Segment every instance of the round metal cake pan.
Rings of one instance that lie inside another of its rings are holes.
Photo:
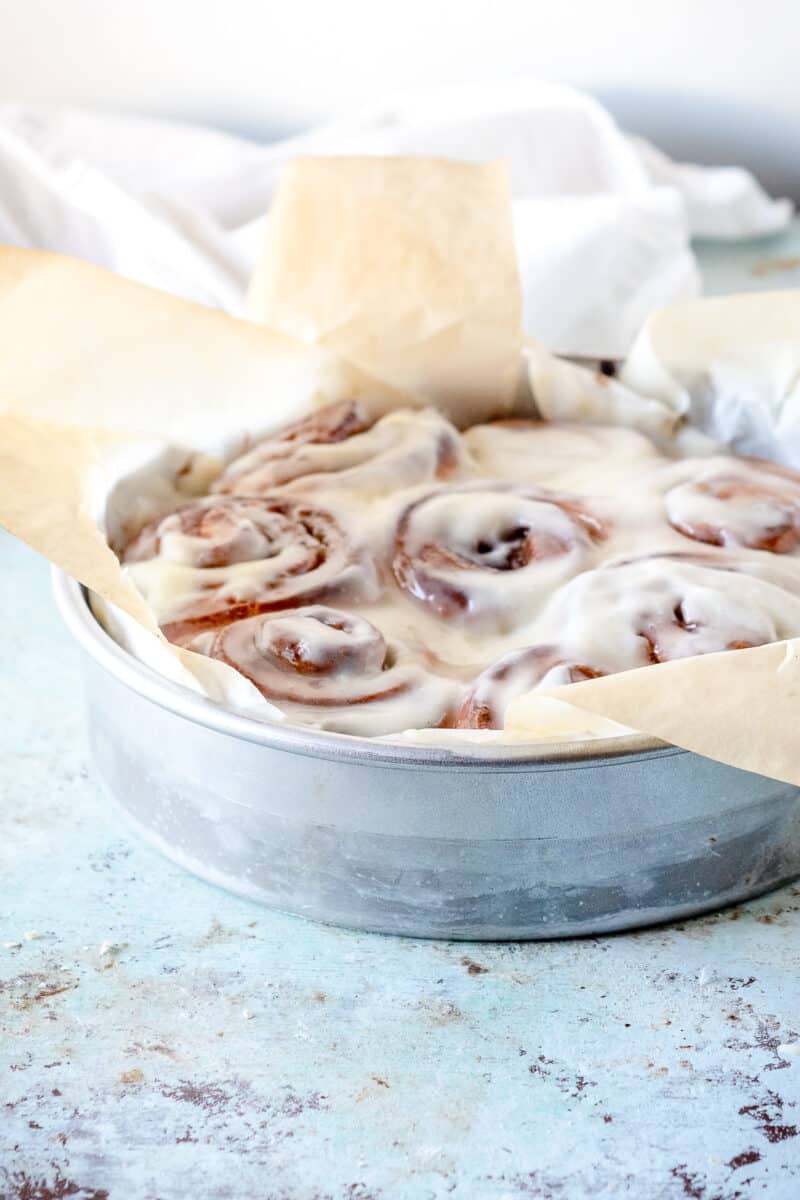
[[[609,932],[684,917],[760,894],[800,874],[800,789],[639,736],[548,746],[498,747],[468,755],[438,747],[405,746],[257,721],[223,708],[157,675],[116,644],[98,623],[80,586],[56,570],[54,587],[61,614],[84,652],[90,745],[98,772],[144,837],[171,858],[210,882],[286,912],[344,926],[401,935],[473,940],[536,939]]]

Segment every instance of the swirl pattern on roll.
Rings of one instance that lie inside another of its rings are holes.
[[[256,446],[242,453],[229,464],[215,485],[214,492],[257,495],[287,483],[301,476],[314,473],[315,455],[321,458],[320,451],[311,449],[338,445],[369,429],[374,422],[364,405],[355,402],[342,401],[324,408],[260,440]]]
[[[162,620],[162,628],[170,640],[181,641],[201,630],[262,613],[316,601],[338,599],[351,602],[368,599],[376,589],[375,571],[366,555],[346,535],[331,512],[301,497],[272,495],[260,498],[238,497],[212,497],[200,499],[146,526],[129,546],[123,561],[145,565],[158,561],[162,569],[155,573],[156,582],[166,582],[178,594]],[[147,596],[147,575],[141,569],[137,577]]]
[[[242,672],[265,696],[301,719],[307,709],[326,710],[321,723],[328,729],[346,732],[353,723],[363,728],[365,722],[376,721],[382,732],[400,731],[416,721],[427,726],[448,722],[454,688],[442,680],[436,680],[405,656],[402,648],[391,646],[376,627],[361,615],[319,605],[237,621],[217,631],[206,652]]]
[[[213,487],[215,491],[230,494],[260,495],[282,486],[355,488],[362,491],[385,489],[389,479],[396,487],[457,476],[464,456],[458,433],[448,421],[435,411],[391,413],[374,424],[361,404],[341,404],[324,410],[266,439],[230,463]]]
[[[667,514],[673,527],[687,537],[709,545],[743,547],[780,554],[793,553],[800,547],[800,481],[795,473],[760,460],[715,458],[700,464],[686,481],[675,485],[666,495]]]
[[[402,515],[395,537],[392,566],[397,583],[417,600],[431,607],[443,619],[456,617],[506,625],[510,619],[527,619],[545,594],[589,565],[593,546],[607,535],[602,521],[574,499],[550,494],[543,490],[489,482],[435,491],[415,501]]]
[[[698,655],[757,646],[789,636],[800,626],[800,577],[795,592],[777,584],[768,571],[740,572],[730,558],[711,565],[706,558],[652,555],[632,562],[606,565],[575,578],[552,599],[539,621],[541,633],[556,632],[571,657],[606,673]]]

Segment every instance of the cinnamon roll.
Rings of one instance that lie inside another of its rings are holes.
[[[575,499],[537,489],[488,481],[432,492],[411,504],[400,519],[394,542],[392,569],[399,587],[445,619],[471,620],[503,631],[530,617],[552,589],[591,565],[593,548],[607,536],[604,522]]]
[[[388,480],[396,487],[455,476],[465,459],[457,430],[443,417],[432,409],[421,412],[394,412],[374,423],[362,406],[336,404],[320,410],[306,420],[269,436],[248,452],[231,462],[213,486],[215,492],[257,496],[298,480],[304,489],[313,484],[326,487],[354,488],[360,491],[385,490]]]
[[[416,663],[402,646],[390,644],[371,622],[357,614],[319,605],[239,620],[213,633],[211,642],[195,647],[237,669],[282,710],[307,724],[342,732],[373,726],[377,732],[397,732],[415,724],[435,726],[447,721],[456,688],[451,682],[431,676]]]
[[[260,440],[256,446],[233,460],[217,481],[213,490],[217,492],[257,495],[314,471],[314,451],[309,448],[337,445],[369,429],[375,421],[364,405],[356,402],[343,401],[323,407],[302,420],[290,424]]]
[[[599,676],[604,673],[582,664],[566,661],[562,653],[554,646],[536,646],[517,650],[505,655],[481,674],[476,680],[461,703],[455,722],[456,727],[474,729],[503,729],[506,708],[512,699],[538,687],[554,687]]]
[[[298,496],[277,495],[261,497],[211,497],[199,500],[145,526],[128,547],[122,560],[129,565],[133,578],[158,613],[165,636],[181,643],[201,630],[254,615],[316,601],[337,599],[353,602],[372,598],[377,588],[375,570],[367,554],[345,532],[331,513]]]
[[[738,546],[780,554],[795,553],[800,547],[800,474],[761,460],[753,459],[712,458],[696,465],[689,479],[672,487],[665,496],[666,510],[671,526],[689,539],[716,546]]]
[[[554,641],[509,652],[478,676],[462,702],[454,722],[459,728],[500,729],[510,700],[531,690],[549,688],[638,667],[709,653],[750,648],[786,637],[800,630],[800,588],[790,592],[770,578],[770,572],[738,574],[736,562],[668,555],[647,557],[582,573],[559,591],[534,627],[541,636]]]
[[[715,652],[753,647],[792,636],[800,630],[800,593],[792,592],[765,577],[733,570],[733,563],[723,562],[719,566],[668,556],[655,556],[621,564],[604,566],[576,577],[554,597],[542,615],[537,632],[567,647],[570,660],[589,664],[602,673],[612,673],[641,666]]]

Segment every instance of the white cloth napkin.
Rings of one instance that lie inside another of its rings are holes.
[[[470,159],[505,158],[511,167],[515,228],[525,305],[525,329],[559,354],[623,356],[649,313],[666,302],[698,294],[701,283],[689,241],[692,235],[733,239],[776,233],[790,222],[793,206],[786,200],[771,200],[748,173],[735,167],[712,169],[674,163],[649,144],[625,135],[599,103],[570,89],[527,80],[417,95],[300,136],[265,145],[190,126],[72,111],[42,111],[10,106],[0,107],[0,241],[61,251],[105,265],[129,277],[238,314],[264,230],[271,197],[283,162],[302,154],[428,154]]]

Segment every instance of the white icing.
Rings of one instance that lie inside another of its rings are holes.
[[[679,464],[672,474],[676,482],[666,494],[666,514],[671,523],[684,531],[694,529],[706,535],[698,539],[720,545],[768,548],[763,543],[779,538],[784,549],[793,549],[800,540],[800,483],[795,483],[762,464],[714,456],[701,464]]]
[[[390,413],[366,431],[334,443],[281,443],[276,439],[268,441],[269,457],[264,461],[264,450],[257,446],[229,467],[217,486],[240,494],[262,495],[284,484],[292,490],[308,491],[315,488],[355,489],[361,496],[385,492],[387,480],[400,476],[408,485],[436,478],[440,460],[450,450],[463,453],[457,432],[450,423],[435,410],[418,411],[400,410]],[[448,478],[459,473],[460,463],[449,464]]]
[[[445,488],[420,502],[409,512],[407,525],[401,526],[404,550],[418,566],[403,572],[402,580],[409,593],[424,603],[428,601],[441,616],[478,622],[481,630],[506,633],[535,614],[551,592],[591,563],[591,539],[583,527],[552,500],[499,485],[455,490]],[[537,531],[533,560],[515,569],[505,569],[510,553],[519,548],[514,532],[526,529]],[[452,563],[422,562],[426,546],[446,547],[456,560]]]
[[[300,448],[314,457],[313,478],[296,477],[278,492],[326,510],[343,532],[344,558],[333,556],[315,569],[325,582],[343,581],[342,595],[322,603],[358,614],[378,630],[390,649],[383,671],[402,671],[413,686],[371,703],[308,705],[273,700],[290,720],[345,732],[376,736],[438,723],[445,708],[456,714],[480,674],[512,652],[529,647],[552,647],[552,660],[536,686],[542,689],[569,681],[576,666],[605,674],[668,659],[800,635],[800,554],[795,544],[779,555],[751,546],[796,507],[800,484],[778,474],[767,476],[776,496],[723,500],[703,485],[732,471],[753,486],[764,487],[763,468],[722,455],[677,460],[662,453],[645,434],[619,427],[525,422],[476,426],[461,435],[436,413],[396,412],[344,442]],[[287,575],[297,583],[297,605],[310,603],[303,593],[314,572],[302,573],[302,548],[290,539],[270,547],[270,557],[221,567],[196,567],[198,547],[174,530],[162,539],[161,556],[126,568],[163,623],[185,614],[211,584],[219,601],[256,600]],[[534,553],[509,570],[506,533],[533,530]],[[505,675],[494,688],[494,705],[500,711],[529,683]],[[685,535],[681,528],[709,525],[725,531],[720,546]],[[314,658],[314,630],[285,614],[287,632],[302,639]],[[447,481],[436,477],[442,436],[453,447]],[[342,702],[359,677],[345,672],[340,681]],[[424,569],[407,571],[398,553],[400,531],[403,554]],[[209,653],[214,640],[204,633],[193,648]],[[446,599],[460,591],[467,597],[463,606]]]
[[[459,685],[424,669],[402,643],[388,643],[377,628],[362,616],[318,605],[236,622],[212,634],[205,632],[191,646],[231,665],[276,700],[289,720],[339,732],[390,733],[406,729],[413,720],[436,726],[456,701]]]

